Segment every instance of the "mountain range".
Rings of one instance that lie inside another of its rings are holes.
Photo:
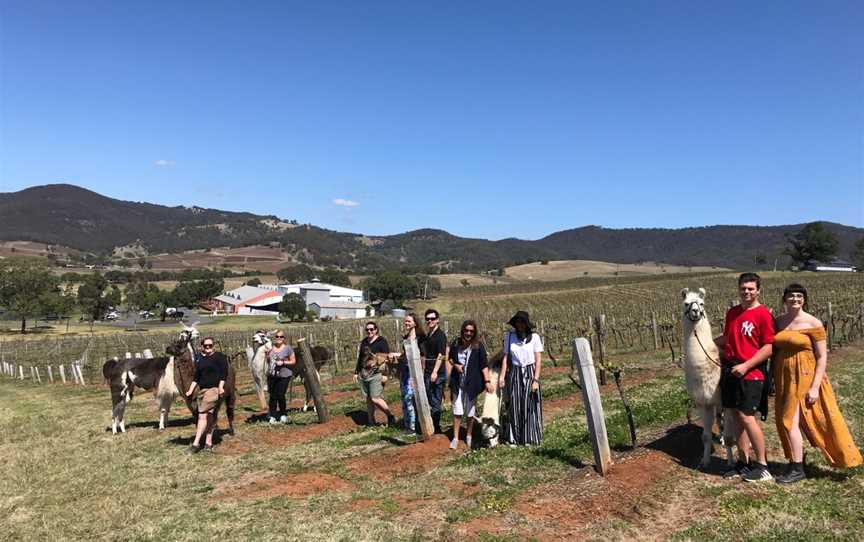
[[[653,261],[682,265],[703,265],[739,268],[763,268],[788,262],[783,253],[788,244],[787,236],[798,232],[804,224],[771,226],[722,225],[676,229],[611,229],[592,225],[556,232],[537,240],[504,239],[496,241],[458,237],[439,229],[421,229],[384,237],[334,231],[273,216],[194,207],[175,207],[113,199],[71,184],[35,186],[13,193],[0,193],[0,241],[30,241],[60,245],[85,252],[109,254],[118,247],[141,246],[150,254],[229,246],[234,247],[261,244],[279,244],[299,262],[362,271],[390,268],[439,268],[451,271],[476,271],[539,260],[583,259],[625,263]],[[864,235],[864,229],[832,223],[824,224],[839,239],[839,257],[848,258],[856,241]]]

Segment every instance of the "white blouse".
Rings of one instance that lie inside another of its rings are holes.
[[[515,366],[525,367],[535,364],[535,353],[544,352],[542,341],[538,334],[532,333],[530,342],[526,342],[519,339],[516,333],[512,332],[508,332],[505,336],[504,343],[504,353],[510,355],[510,363]]]

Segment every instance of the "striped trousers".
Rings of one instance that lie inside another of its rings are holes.
[[[503,429],[503,438],[505,442],[518,445],[533,444],[540,444],[543,430],[541,389],[534,393],[531,392],[534,370],[533,366],[522,367],[510,365],[507,372],[505,395],[507,403],[506,410],[506,419]]]

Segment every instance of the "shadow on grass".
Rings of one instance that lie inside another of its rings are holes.
[[[649,443],[644,447],[664,453],[674,459],[677,464],[696,470],[702,454],[701,428],[697,425],[685,424],[669,428],[663,436]],[[714,468],[717,458],[712,456],[712,462],[707,472],[718,474],[722,474],[722,468]]]
[[[172,444],[178,446],[188,447],[194,440],[194,432],[190,432],[190,434],[186,436],[178,436],[167,440],[167,444]],[[222,443],[224,436],[232,436],[228,429],[217,428],[213,434],[213,443],[215,447]],[[203,436],[202,441],[203,443]]]
[[[266,423],[269,418],[269,413],[257,413],[247,417],[244,421],[245,424],[251,424]],[[258,412],[257,409],[253,411]]]
[[[195,419],[190,416],[186,418],[170,419],[166,422],[166,428],[173,427],[183,427],[195,424]],[[143,421],[137,422],[130,423],[125,426],[127,430],[135,428],[149,428],[158,430],[159,425],[159,421]],[[111,426],[106,426],[105,431],[108,432],[112,430]]]

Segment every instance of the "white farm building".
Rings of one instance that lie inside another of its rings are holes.
[[[278,314],[278,305],[286,294],[295,293],[303,297],[309,310],[313,311],[321,317],[341,319],[348,318],[363,318],[374,314],[374,310],[366,301],[362,290],[327,284],[317,281],[307,283],[274,285],[245,286],[226,292],[214,299],[217,309],[223,311],[227,314],[246,315]]]

